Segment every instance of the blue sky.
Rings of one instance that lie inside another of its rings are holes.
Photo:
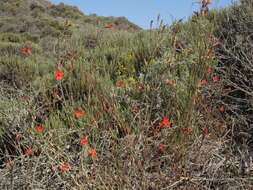
[[[127,19],[145,29],[149,29],[150,21],[152,20],[156,21],[157,15],[160,14],[165,23],[170,24],[172,20],[177,19],[186,18],[191,15],[194,10],[198,10],[200,4],[192,4],[192,3],[201,0],[50,0],[56,4],[63,2],[69,5],[74,5],[78,7],[83,13],[87,15],[95,13],[99,16],[125,16]],[[213,4],[209,8],[218,8],[225,7],[231,4],[234,0],[212,0]]]

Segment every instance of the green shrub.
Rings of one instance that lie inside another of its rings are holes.
[[[15,55],[19,54],[20,49],[20,45],[19,43],[5,42],[0,42],[0,54],[1,56],[8,55],[13,55],[17,54]]]
[[[61,3],[57,5],[52,5],[50,8],[50,14],[54,16],[63,17],[67,18],[78,19],[82,17],[83,15],[83,13],[79,11],[79,9],[77,7],[73,6],[66,5],[63,3]]]
[[[26,41],[30,41],[34,43],[38,43],[40,39],[40,35],[36,34],[28,33],[30,32],[26,32],[21,34],[22,36],[25,40]]]
[[[0,41],[8,42],[19,43],[23,42],[23,39],[21,35],[20,34],[10,33],[4,33],[0,34]]]

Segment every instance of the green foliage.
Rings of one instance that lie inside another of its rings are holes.
[[[0,42],[0,48],[1,56],[7,55],[10,54],[14,55],[19,53],[16,52],[19,52],[20,46],[18,43],[6,42]]]
[[[73,19],[78,19],[82,17],[83,17],[83,13],[79,11],[79,9],[77,7],[73,6],[66,5],[63,3],[61,3],[57,5],[53,5],[51,6],[49,11],[52,16],[63,17]]]
[[[22,37],[21,36],[21,35],[13,33],[2,33],[0,36],[0,41],[7,42],[19,43],[23,41]]]

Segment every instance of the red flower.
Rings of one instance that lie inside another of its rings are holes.
[[[32,56],[32,54],[29,48],[27,47],[29,46],[25,46],[22,50],[22,53],[27,55]]]
[[[153,130],[152,134],[153,132],[153,136],[157,136],[159,133],[159,131],[157,130]]]
[[[108,25],[103,28],[111,29],[115,29],[115,25],[113,24],[109,25]]]
[[[119,80],[117,83],[118,88],[119,87],[122,87],[124,84],[122,80]]]
[[[33,151],[31,149],[27,148],[26,150],[25,148],[25,153],[28,155],[32,155],[33,153]]]
[[[94,158],[98,157],[97,156],[97,153],[95,149],[93,148],[91,148],[89,152],[91,157]]]
[[[225,109],[223,106],[217,109],[221,110],[219,111],[224,111]]]
[[[69,165],[66,163],[65,163],[61,165],[60,170],[65,171],[69,170]]]
[[[27,103],[29,103],[29,97],[25,95],[26,96],[22,96],[22,99]]]
[[[208,135],[209,133],[208,128],[206,128],[202,131],[203,135]]]
[[[43,126],[38,126],[36,127],[38,131],[39,132],[43,132],[44,128]]]
[[[204,0],[200,1],[194,3],[198,3],[202,5],[202,6],[206,6],[212,3],[212,1],[210,0]]]
[[[89,140],[86,138],[88,137],[84,138],[83,137],[80,141],[80,143],[82,146],[86,146],[84,145],[88,144]]]
[[[159,123],[159,126],[162,127],[166,127],[170,125],[171,123],[169,118],[164,118],[162,122]]]
[[[207,81],[205,80],[201,80],[200,83],[201,86],[205,86],[207,83]]]
[[[212,79],[213,82],[215,83],[219,81],[219,77],[218,76],[214,76]]]
[[[178,48],[182,45],[178,42],[176,42],[175,45],[176,48]]]
[[[64,75],[64,72],[58,71],[56,71],[55,74],[56,80],[60,80],[64,78],[63,73]]]
[[[15,139],[17,142],[20,141],[20,137],[21,138],[18,134],[17,136],[16,134]]]
[[[212,50],[209,50],[207,54],[209,56],[214,56],[215,54],[216,53]]]
[[[209,104],[209,101],[206,100],[205,99],[203,103],[206,105]]]
[[[218,41],[214,43],[213,46],[216,47],[221,46],[221,42]]]
[[[232,88],[230,87],[226,89],[228,92],[232,91]]]
[[[187,133],[191,133],[193,130],[193,129],[189,127],[190,128],[184,128],[183,131]]]
[[[169,80],[169,78],[166,82],[167,85],[173,86],[174,82],[173,84],[173,80]]]
[[[83,115],[83,111],[79,109],[79,111],[78,109],[75,113],[76,117],[82,117]]]
[[[207,73],[211,73],[212,71],[211,67],[209,66],[207,70]]]
[[[95,119],[91,120],[91,122],[92,124],[97,126],[97,122],[96,119]]]
[[[159,150],[163,151],[167,148],[165,147],[167,146],[161,145],[159,146]]]
[[[136,85],[136,89],[142,89],[141,85],[138,83]]]
[[[7,167],[12,167],[13,165],[13,163],[11,162],[6,162],[4,165]]]

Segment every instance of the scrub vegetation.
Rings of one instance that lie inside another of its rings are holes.
[[[253,91],[253,0],[244,0],[227,8],[216,10],[209,10],[210,0],[199,1],[200,10],[196,12],[185,22],[175,21],[170,25],[165,25],[158,14],[157,21],[151,22],[149,30],[143,30],[123,17],[118,18],[84,14],[76,7],[66,5],[62,3],[55,5],[45,0],[0,0],[0,185],[1,189],[68,189],[111,190],[136,189],[140,190],[185,189],[252,189]]]

